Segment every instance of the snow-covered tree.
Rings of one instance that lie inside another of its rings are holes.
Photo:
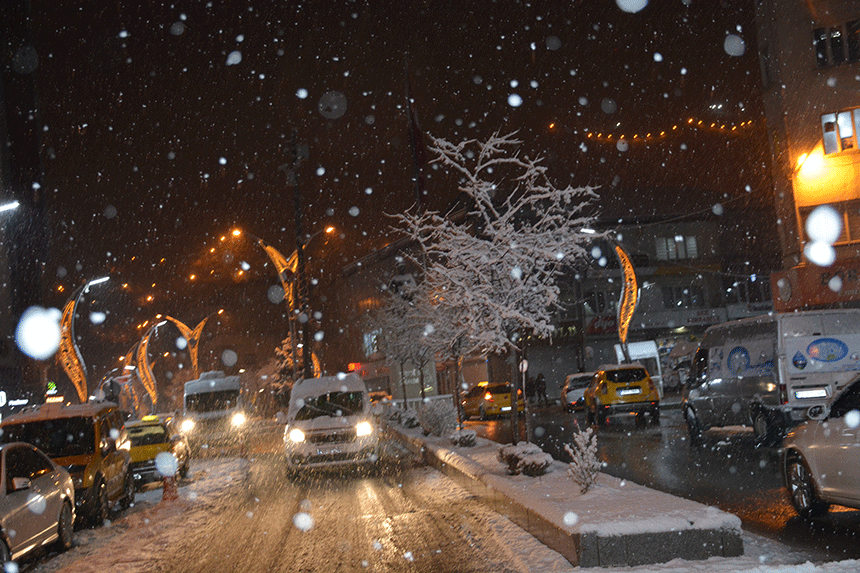
[[[446,319],[447,346],[460,356],[476,353],[517,353],[522,334],[529,333],[542,337],[552,335],[552,315],[559,305],[558,277],[577,261],[586,257],[588,244],[596,238],[589,228],[595,217],[589,210],[597,195],[593,187],[556,187],[549,179],[540,158],[531,158],[519,152],[520,141],[512,134],[497,134],[485,142],[469,140],[456,144],[432,137],[431,152],[436,154],[434,161],[453,171],[460,177],[459,190],[468,197],[469,207],[466,217],[455,219],[436,212],[412,211],[395,216],[406,232],[422,249],[420,261],[424,274],[423,288],[431,295],[433,307]],[[517,408],[512,407],[512,417],[516,420]]]
[[[588,210],[597,195],[592,187],[557,187],[550,182],[540,158],[533,159],[518,152],[521,141],[514,134],[496,135],[485,142],[470,140],[456,144],[434,137],[431,151],[437,155],[434,160],[461,176],[459,189],[468,196],[471,204],[467,217],[455,221],[437,212],[412,211],[396,216],[406,232],[423,250],[424,279],[426,291],[434,294],[436,306],[449,308],[462,334],[460,342],[463,352],[479,351],[496,353],[513,350],[517,347],[515,335],[524,332],[547,337],[553,332],[552,313],[559,303],[559,290],[556,281],[560,273],[587,255],[586,245],[594,240],[594,235],[583,231],[595,220]]]
[[[400,364],[401,382],[404,386],[403,390],[404,402],[406,396],[405,381],[403,377],[404,366],[409,364],[418,370],[421,398],[425,398],[424,387],[424,368],[435,359],[434,350],[427,342],[426,336],[428,329],[432,331],[432,320],[427,300],[422,288],[413,281],[402,282],[397,289],[389,289],[386,303],[374,312],[371,319],[381,332],[379,348],[389,361]]]

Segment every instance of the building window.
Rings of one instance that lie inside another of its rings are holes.
[[[668,309],[689,308],[701,308],[705,306],[704,301],[704,295],[702,287],[696,285],[686,286],[675,286],[663,285],[661,289],[664,304],[664,308]]]
[[[599,314],[612,313],[616,312],[617,306],[617,302],[620,297],[620,293],[598,290],[595,290],[587,292],[584,298],[585,309],[587,314]]]
[[[656,258],[662,260],[678,260],[693,259],[698,257],[698,253],[697,240],[695,236],[676,235],[671,237],[655,237]]]
[[[860,126],[860,108],[824,114],[821,116],[824,150],[825,154],[837,153],[857,149],[858,145],[857,138],[857,133]]]
[[[381,335],[381,329],[375,329],[374,331],[363,333],[363,348],[365,357],[369,357],[379,352],[379,339]]]
[[[830,206],[838,212],[842,219],[842,231],[836,243],[860,242],[860,200],[852,200],[843,202],[830,204]],[[806,219],[813,210],[815,206],[800,209],[801,224],[805,229]]]
[[[845,23],[827,27],[813,29],[813,42],[817,67],[822,68],[840,65],[846,62],[855,62],[860,61],[860,18]]]

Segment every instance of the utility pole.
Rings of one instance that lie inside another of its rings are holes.
[[[302,333],[302,376],[307,379],[313,377],[312,366],[309,359],[310,351],[310,318],[308,294],[308,282],[306,276],[306,264],[304,248],[305,244],[303,230],[303,216],[298,174],[298,167],[302,159],[306,158],[308,151],[299,149],[295,129],[292,134],[290,145],[292,157],[292,168],[290,172],[293,176],[288,178],[288,184],[292,184],[294,188],[294,202],[297,268],[295,277],[297,296],[299,302],[298,315],[290,318],[299,320]]]

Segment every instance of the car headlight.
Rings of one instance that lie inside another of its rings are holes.
[[[185,419],[181,424],[180,428],[183,433],[189,433],[194,429],[195,423],[192,419]]]
[[[233,416],[231,420],[233,427],[240,427],[245,423],[246,419],[245,415],[241,412],[236,412]]]
[[[297,443],[304,442],[305,438],[305,434],[299,428],[294,428],[289,432],[288,436],[290,440]]]
[[[364,421],[359,423],[356,427],[356,436],[360,437],[369,435],[373,433],[373,427],[368,421]]]

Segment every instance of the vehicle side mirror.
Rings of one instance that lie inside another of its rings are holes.
[[[822,405],[816,405],[810,407],[807,411],[807,418],[811,420],[821,421],[827,418],[829,414],[829,410],[826,406]]]
[[[23,477],[14,477],[12,480],[12,491],[18,491],[28,489],[31,487],[31,482],[29,478]]]

